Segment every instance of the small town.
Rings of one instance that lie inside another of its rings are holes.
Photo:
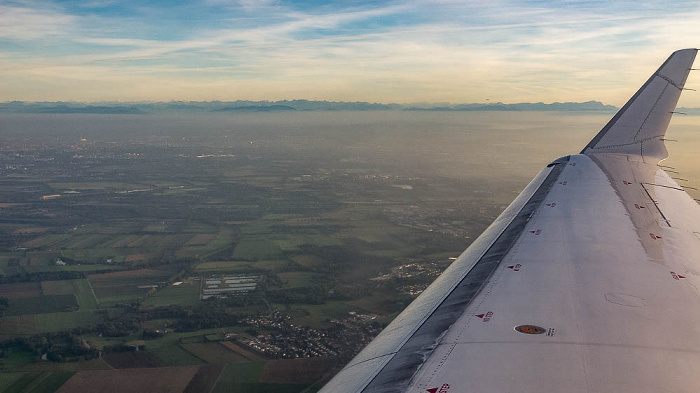
[[[253,339],[241,342],[249,347],[274,358],[288,358],[333,357],[341,355],[352,356],[361,348],[372,340],[380,331],[377,325],[370,323],[376,319],[376,315],[365,315],[352,312],[345,318],[338,320],[330,320],[337,326],[334,328],[321,330],[300,326],[296,326],[289,322],[291,318],[276,310],[268,317],[249,317],[242,320],[242,324],[267,332],[256,335]]]

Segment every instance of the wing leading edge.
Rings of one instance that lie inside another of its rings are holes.
[[[667,391],[700,391],[700,269],[694,255],[700,255],[700,207],[656,163],[667,155],[662,139],[696,53],[695,48],[675,52],[579,154],[558,159],[543,170],[491,226],[420,296],[371,343],[323,388],[322,392],[427,392],[467,391],[471,392],[614,391],[620,392]]]

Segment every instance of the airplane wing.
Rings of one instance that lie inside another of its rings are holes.
[[[520,392],[700,392],[700,207],[657,163],[667,156],[663,137],[695,57],[696,48],[674,52],[580,154],[563,157],[546,166],[489,228],[427,289],[320,391],[324,392]]]

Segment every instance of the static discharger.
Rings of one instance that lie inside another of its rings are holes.
[[[535,335],[540,334],[544,334],[547,330],[543,328],[538,326],[532,325],[520,325],[515,327],[515,331],[526,334],[531,334]]]

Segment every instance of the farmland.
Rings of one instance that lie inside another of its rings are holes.
[[[509,200],[513,187],[492,183],[486,195],[471,192],[475,183],[430,174],[414,164],[399,165],[364,142],[347,141],[351,149],[309,147],[308,141],[326,138],[324,131],[302,143],[271,131],[228,133],[226,124],[213,131],[168,133],[115,129],[113,123],[84,123],[79,136],[71,128],[48,138],[6,131],[4,150],[0,150],[0,273],[0,391],[112,391],[117,386],[134,392],[160,390],[187,392],[289,392],[314,391],[415,297],[400,288],[428,283],[487,225]],[[421,266],[410,275],[393,275],[397,266]]]
[[[58,389],[58,393],[75,393],[88,391],[111,392],[151,392],[155,391],[172,392],[184,391],[190,381],[198,371],[198,367],[193,366],[177,367],[146,369],[137,368],[131,369],[103,371],[82,371],[77,373]]]

